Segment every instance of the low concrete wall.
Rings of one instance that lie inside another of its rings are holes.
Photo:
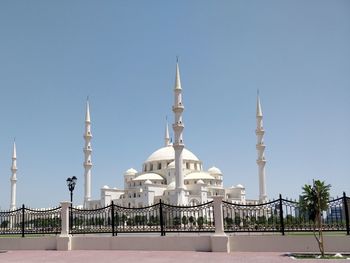
[[[317,242],[313,236],[289,236],[267,235],[251,235],[249,236],[241,235],[225,237],[221,236],[199,236],[195,235],[191,236],[183,236],[119,236],[115,237],[109,236],[80,236],[64,237],[2,238],[0,236],[0,250],[131,250],[176,251],[205,251],[228,252],[318,252],[318,247]],[[325,249],[329,252],[350,252],[350,236],[325,236]]]
[[[319,250],[317,242],[314,236],[277,236],[273,235],[249,236],[242,236],[238,235],[229,237],[230,251],[233,252],[235,251],[240,252],[318,252]],[[324,239],[325,246],[325,250],[331,252],[350,252],[350,236],[325,236]]]
[[[138,250],[171,251],[211,251],[211,236],[142,236],[133,237],[129,236],[107,237],[95,237],[73,236],[71,239],[71,246],[72,250]]]
[[[57,238],[59,238],[54,236],[52,237],[32,237],[22,238],[18,237],[14,238],[6,238],[8,237],[2,238],[0,236],[0,250],[56,250],[57,246]]]

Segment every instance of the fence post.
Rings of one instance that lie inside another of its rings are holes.
[[[284,223],[283,212],[282,196],[280,193],[279,196],[279,205],[280,215],[280,219],[281,231],[282,235],[285,235]]]
[[[224,236],[225,234],[224,230],[223,211],[222,206],[223,196],[213,196],[214,215],[215,229],[215,235],[217,235]]]
[[[64,237],[69,236],[70,222],[69,207],[71,203],[67,201],[65,201],[60,203],[61,205],[61,232],[60,236]]]
[[[345,216],[346,223],[346,227],[347,235],[350,235],[349,219],[349,213],[348,204],[347,197],[345,192],[343,192],[343,201]]]
[[[26,236],[24,235],[25,225],[25,206],[26,205],[22,204],[22,216],[21,229],[22,237]]]
[[[160,226],[161,236],[165,236],[164,226],[163,215],[163,211],[162,202],[161,198],[159,202],[160,208],[159,207],[160,219]]]
[[[114,203],[112,200],[111,205],[111,216],[112,232],[112,236],[116,235],[115,234],[115,225],[114,210]]]

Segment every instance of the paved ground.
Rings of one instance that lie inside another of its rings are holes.
[[[256,263],[295,262],[295,260],[289,258],[280,253],[250,253],[236,252],[228,254],[226,253],[200,252],[196,252],[148,251],[113,251],[107,250],[109,251],[9,251],[0,253],[0,262],[12,262],[37,263],[46,262],[51,263],[76,262],[91,263],[89,262],[100,263],[107,263],[111,262],[116,263],[173,263],[177,262],[184,263],[208,263],[212,262],[217,263],[228,262],[241,263],[239,262]],[[302,260],[302,263],[313,262],[341,262],[338,260]]]

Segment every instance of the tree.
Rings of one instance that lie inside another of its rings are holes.
[[[176,228],[179,228],[181,224],[181,220],[180,217],[174,217],[173,219],[173,223]]]
[[[329,194],[331,185],[326,185],[324,181],[314,180],[312,185],[305,184],[302,189],[303,191],[300,200],[300,206],[303,211],[307,213],[309,218],[313,223],[313,232],[318,244],[320,252],[322,257],[324,257],[324,245],[322,219],[322,212],[328,209]],[[317,228],[317,234],[315,233]]]
[[[184,215],[182,218],[182,224],[187,225],[188,224],[188,220],[186,216]]]
[[[200,229],[203,228],[204,222],[204,218],[201,216],[197,218],[197,222],[198,226]]]

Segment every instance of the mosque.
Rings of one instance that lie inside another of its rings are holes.
[[[266,161],[264,155],[265,146],[263,141],[264,131],[262,119],[263,118],[259,96],[257,97],[256,116],[257,158],[259,185],[259,198],[255,200],[246,200],[245,187],[240,184],[225,189],[223,185],[223,173],[216,166],[204,171],[202,161],[184,145],[183,135],[184,125],[182,114],[185,108],[182,102],[182,91],[179,66],[177,61],[174,92],[174,102],[172,109],[174,116],[174,122],[172,126],[174,135],[174,143],[170,140],[168,124],[166,124],[163,147],[153,152],[144,162],[140,171],[130,168],[124,172],[124,189],[112,188],[105,186],[100,189],[100,199],[94,200],[91,197],[92,157],[92,139],[89,103],[87,100],[86,109],[84,140],[84,202],[83,207],[89,209],[104,207],[108,205],[113,201],[116,205],[133,208],[147,207],[160,201],[175,205],[197,205],[211,201],[213,196],[223,196],[225,201],[240,204],[253,204],[262,203],[267,201],[265,178],[265,165]],[[17,160],[15,143],[14,143],[11,169],[12,175],[10,179],[11,183],[11,192],[10,209],[14,210],[16,206]]]
[[[85,185],[84,208],[94,208],[103,207],[109,205],[112,201],[119,206],[135,208],[150,206],[160,201],[175,205],[197,205],[211,201],[213,196],[222,195],[226,201],[239,204],[256,203],[261,203],[267,201],[265,181],[265,162],[264,152],[265,146],[263,140],[264,131],[262,123],[262,114],[259,95],[257,99],[257,109],[256,116],[257,126],[256,130],[257,142],[256,146],[258,154],[257,162],[259,175],[259,200],[246,200],[244,185],[239,184],[225,189],[223,185],[223,175],[220,169],[216,167],[212,167],[205,171],[201,160],[193,153],[189,149],[185,148],[183,137],[184,123],[182,118],[182,114],[185,108],[182,102],[182,90],[180,76],[179,66],[177,61],[174,92],[174,105],[171,107],[174,114],[174,122],[172,126],[174,135],[174,143],[170,140],[168,124],[166,124],[165,130],[164,143],[163,147],[153,152],[144,162],[140,171],[133,168],[126,170],[124,174],[124,189],[112,188],[105,186],[100,190],[100,199],[96,200],[91,200],[91,170],[92,166],[91,157],[92,150],[91,145],[91,123],[90,118],[89,103],[87,103],[84,140],[85,138],[85,146],[84,150],[85,158],[84,166],[85,170]]]

